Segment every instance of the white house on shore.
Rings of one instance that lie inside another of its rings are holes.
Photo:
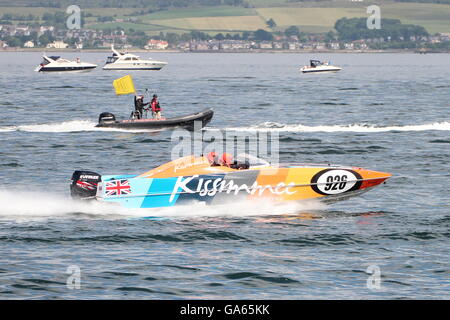
[[[32,41],[28,41],[24,43],[24,47],[27,48],[34,48],[35,46],[34,42]]]
[[[68,48],[69,45],[68,44],[63,42],[64,41],[55,41],[52,43],[48,43],[46,47],[48,48],[63,49]]]
[[[151,41],[150,39],[145,47],[145,49],[149,50],[150,49],[164,50],[167,49],[168,45],[169,45],[167,41],[157,40],[151,39]]]

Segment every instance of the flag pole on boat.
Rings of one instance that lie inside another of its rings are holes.
[[[136,102],[137,96],[135,87],[131,75],[127,75],[125,76],[117,79],[113,81],[113,86],[115,90],[116,95],[123,95],[134,94],[134,99],[135,107],[136,109]],[[134,111],[132,111],[131,116],[133,118],[136,116]]]

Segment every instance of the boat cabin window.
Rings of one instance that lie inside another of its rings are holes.
[[[106,62],[107,64],[112,63],[113,63],[119,58],[116,56],[112,56],[108,57]]]

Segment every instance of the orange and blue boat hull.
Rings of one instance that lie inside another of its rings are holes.
[[[228,168],[216,168],[202,165],[174,170],[172,166],[165,165],[141,175],[114,175],[102,176],[98,184],[95,196],[98,200],[118,203],[127,208],[144,208],[167,207],[195,202],[202,202],[209,205],[240,201],[256,201],[263,199],[278,202],[306,200],[316,199],[322,201],[332,201],[344,199],[362,193],[384,182],[392,174],[353,167],[323,166],[313,166],[303,165],[278,168],[271,167],[243,170],[232,170]],[[178,171],[178,176],[173,172]]]

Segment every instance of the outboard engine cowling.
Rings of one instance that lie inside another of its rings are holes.
[[[90,171],[82,171],[76,170],[72,175],[70,189],[71,195],[73,199],[93,199],[96,195],[98,183],[101,181],[101,175],[97,173]]]
[[[99,115],[99,124],[102,124],[115,123],[116,121],[115,115],[111,113],[107,112],[104,112]]]

